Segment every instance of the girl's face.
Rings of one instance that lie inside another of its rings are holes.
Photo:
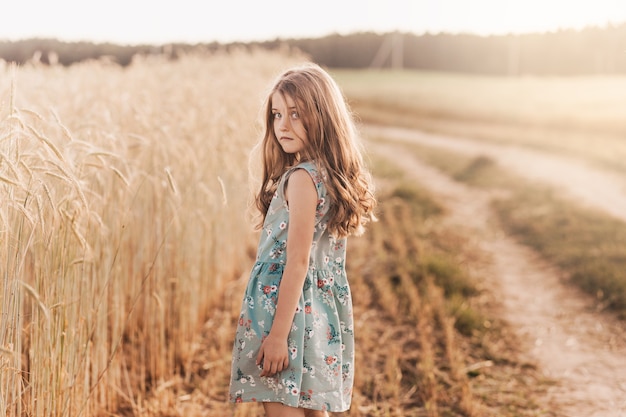
[[[281,147],[285,153],[294,154],[302,152],[308,139],[305,127],[296,107],[295,101],[289,96],[284,96],[277,91],[271,96],[273,128],[275,135]]]

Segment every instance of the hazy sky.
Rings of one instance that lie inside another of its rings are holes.
[[[334,33],[348,34],[357,31],[370,31],[383,32],[397,30],[417,33],[432,32],[470,32],[479,34],[542,31],[626,22],[626,1],[622,0],[312,0],[304,1],[267,0],[106,0],[10,0],[1,6],[0,40],[15,40],[36,37],[55,38],[70,41],[82,40],[100,42],[161,44],[171,42],[219,42],[242,41],[295,37],[316,37]]]

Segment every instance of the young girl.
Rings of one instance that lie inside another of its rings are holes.
[[[370,176],[364,166],[353,122],[341,92],[329,74],[316,64],[307,64],[286,71],[278,79],[268,97],[265,114],[265,133],[261,143],[263,159],[263,179],[255,201],[262,216],[260,240],[256,259],[244,297],[233,349],[230,400],[234,402],[262,401],[267,417],[310,416],[328,416],[327,411],[338,412],[347,410],[350,406],[354,373],[354,343],[351,295],[345,270],[346,236],[360,234],[366,222],[374,219],[373,210],[376,204]]]

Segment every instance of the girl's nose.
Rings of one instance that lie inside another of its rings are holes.
[[[280,130],[284,131],[288,131],[290,126],[290,122],[288,117],[284,117],[280,119],[279,120],[279,126]]]

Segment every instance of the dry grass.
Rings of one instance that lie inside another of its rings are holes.
[[[526,416],[549,415],[535,402],[547,386],[532,365],[524,362],[515,338],[499,318],[489,294],[472,271],[484,261],[467,243],[468,237],[440,226],[439,218],[446,211],[418,185],[408,182],[385,161],[376,161],[376,172],[382,186],[380,192],[381,206],[380,221],[372,225],[368,233],[352,242],[349,256],[348,271],[355,300],[355,307],[358,362],[355,389],[355,407],[346,415],[353,416]]]

